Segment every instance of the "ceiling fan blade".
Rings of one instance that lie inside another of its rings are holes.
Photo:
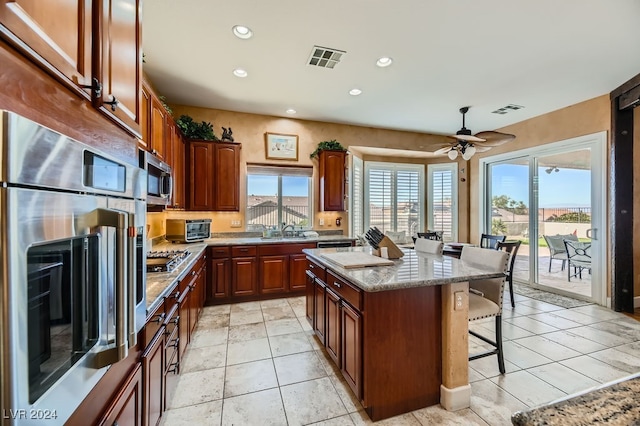
[[[447,137],[453,138],[457,140],[463,140],[463,141],[476,143],[477,142],[483,142],[486,140],[481,137],[476,136],[472,135],[457,134],[455,135],[451,135]]]
[[[481,146],[476,144],[474,144],[475,149],[476,147],[476,152],[485,152],[491,149],[492,147],[485,146]]]
[[[446,146],[443,146],[443,147],[433,152],[434,155],[439,155],[444,154],[451,150],[452,148],[451,144]]]
[[[500,132],[494,131],[484,131],[476,134],[475,136],[485,140],[477,144],[481,146],[495,147],[514,140],[516,136],[512,134],[508,134]]]

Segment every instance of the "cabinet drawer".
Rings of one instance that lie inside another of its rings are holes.
[[[327,271],[327,278],[326,282],[327,286],[340,295],[342,299],[346,301],[358,310],[362,310],[362,291],[359,289],[354,287],[335,275],[329,271]]]
[[[210,250],[210,254],[212,258],[225,258],[230,257],[230,247],[210,247],[209,250]]]
[[[256,256],[257,252],[257,247],[255,246],[233,246],[235,247],[231,247],[231,256],[233,257],[237,257]]]
[[[154,337],[165,321],[165,316],[164,305],[160,305],[148,318],[144,328],[142,347],[143,349],[147,347],[152,341]]]
[[[318,278],[324,282],[326,282],[326,272],[325,268],[307,257],[308,264],[307,265],[307,270],[313,274],[314,276]]]

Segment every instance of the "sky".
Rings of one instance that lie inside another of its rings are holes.
[[[253,195],[272,196],[277,195],[277,176],[257,175],[249,175],[247,186],[249,195]],[[308,177],[300,176],[283,176],[283,196],[308,196],[309,188]]]
[[[545,172],[546,167],[541,167],[538,172],[539,180],[539,207],[590,207],[591,182],[589,170],[567,169],[560,168],[558,172],[553,171],[549,174]],[[506,195],[518,202],[521,201],[528,206],[528,165],[501,164],[492,166],[492,196]]]

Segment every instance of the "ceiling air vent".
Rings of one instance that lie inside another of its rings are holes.
[[[313,46],[311,54],[308,63],[310,65],[325,68],[329,68],[333,69],[340,61],[344,54],[347,52],[335,49],[317,46]]]
[[[523,108],[525,107],[513,104],[510,104],[498,109],[494,111],[492,111],[492,113],[499,114],[506,114],[509,112],[518,110]]]

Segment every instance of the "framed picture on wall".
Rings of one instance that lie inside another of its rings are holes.
[[[297,161],[298,159],[298,135],[279,134],[266,132],[265,135],[265,153],[266,159],[288,160]]]

